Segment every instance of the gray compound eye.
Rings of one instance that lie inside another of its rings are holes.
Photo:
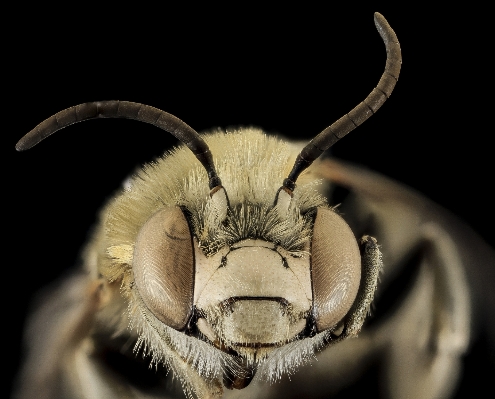
[[[192,312],[193,303],[194,275],[194,259],[192,239],[187,221],[180,207],[170,207],[155,213],[143,226],[139,231],[135,246],[132,267],[136,286],[143,301],[150,311],[161,321],[174,329],[181,330],[185,328]]]
[[[361,256],[355,236],[345,221],[332,210],[318,207],[313,230],[311,265],[311,274],[313,289],[313,309],[317,330],[320,332],[333,327],[348,313],[356,297],[360,285],[361,275]]]

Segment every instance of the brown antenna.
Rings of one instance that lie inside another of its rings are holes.
[[[361,124],[377,111],[390,96],[398,79],[402,60],[400,46],[396,34],[382,15],[378,13],[374,13],[374,19],[376,27],[385,44],[387,55],[385,69],[377,85],[365,99],[347,114],[342,117],[324,130],[314,138],[304,147],[297,157],[292,170],[287,178],[283,181],[283,188],[292,192],[296,187],[295,183],[299,175],[303,171],[316,159],[325,151],[347,134]]]
[[[143,104],[124,101],[102,101],[85,103],[65,109],[46,119],[19,140],[15,147],[19,151],[27,150],[57,131],[75,123],[97,118],[123,118],[136,120],[152,124],[170,133],[187,146],[194,154],[208,172],[210,190],[221,185],[221,181],[216,172],[211,153],[206,143],[197,132],[181,120],[173,115],[159,109]]]

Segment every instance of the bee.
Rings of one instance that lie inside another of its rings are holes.
[[[166,131],[173,131],[187,146],[144,168],[133,177],[103,211],[100,224],[85,251],[86,277],[69,282],[81,309],[70,308],[77,324],[77,337],[69,336],[72,356],[51,389],[82,392],[88,397],[93,391],[108,398],[106,389],[151,395],[119,380],[112,369],[99,370],[112,350],[128,354],[125,344],[146,357],[155,368],[165,367],[178,379],[187,396],[219,397],[225,387],[238,389],[250,396],[252,379],[270,382],[288,374],[297,379],[297,369],[310,362],[316,353],[360,347],[346,338],[357,335],[372,302],[381,268],[381,256],[376,240],[368,236],[358,242],[354,237],[361,229],[348,228],[358,224],[355,220],[344,221],[346,206],[334,209],[318,190],[318,179],[325,179],[345,187],[352,187],[368,200],[360,204],[373,210],[373,191],[364,182],[366,175],[338,162],[315,160],[329,143],[319,145],[317,140],[337,140],[340,136],[323,133],[301,151],[266,136],[255,128],[200,136],[172,116],[148,107],[125,102],[104,102],[84,105],[59,114],[47,121],[62,126],[66,117],[74,123],[85,110],[91,115],[131,117],[164,125]],[[453,264],[453,276],[439,266],[435,271],[448,280],[440,289],[466,292],[454,305],[457,323],[451,332],[457,338],[456,356],[461,356],[466,347],[469,318],[469,299],[462,266]],[[428,237],[445,251],[453,245],[433,226],[426,226],[423,237]],[[391,265],[399,265],[418,240],[410,240],[399,253],[389,256]],[[52,131],[43,127],[20,143],[21,150]],[[389,232],[384,241],[398,249],[393,222],[387,217]],[[330,276],[317,260],[325,264],[344,265]],[[417,281],[429,281],[431,271],[419,269]],[[322,226],[332,225],[342,242],[334,242],[335,236]],[[61,291],[55,301],[69,300],[69,291]],[[336,290],[339,301],[330,299]],[[392,51],[391,59],[401,59]],[[376,225],[371,230],[386,229]],[[357,212],[356,220],[365,217]],[[458,284],[451,287],[449,278]],[[363,330],[361,342],[367,337]],[[55,334],[56,341],[64,336]],[[393,81],[385,75],[388,84]]]

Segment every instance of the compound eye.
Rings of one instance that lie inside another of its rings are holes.
[[[174,329],[181,330],[185,327],[192,312],[193,301],[194,267],[194,259],[192,239],[187,221],[180,207],[171,207],[160,211],[151,216],[139,231],[135,246],[132,266],[135,284],[142,299],[150,311],[161,321]]]
[[[349,311],[356,297],[359,288],[361,277],[361,257],[355,236],[345,221],[332,210],[324,208],[318,208],[313,230],[311,264],[311,275],[313,287],[313,304],[314,314],[317,330],[320,332],[335,326]]]

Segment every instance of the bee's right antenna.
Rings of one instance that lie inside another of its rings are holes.
[[[96,118],[119,118],[132,119],[152,124],[172,134],[191,150],[207,171],[210,190],[222,188],[221,181],[217,174],[213,162],[212,155],[206,143],[197,132],[181,120],[173,115],[159,109],[139,103],[124,101],[103,101],[85,103],[65,109],[61,111],[42,122],[20,139],[16,146],[17,151],[27,150],[57,131],[74,123]]]
[[[395,33],[382,15],[378,13],[374,13],[374,19],[376,27],[385,44],[387,53],[387,57],[385,69],[376,87],[365,99],[347,114],[325,129],[308,143],[302,150],[297,157],[293,168],[288,177],[284,180],[283,185],[276,197],[280,197],[280,194],[283,190],[291,196],[296,186],[295,182],[300,174],[304,170],[325,151],[347,134],[361,124],[377,111],[391,94],[398,79],[402,60],[400,46]]]

